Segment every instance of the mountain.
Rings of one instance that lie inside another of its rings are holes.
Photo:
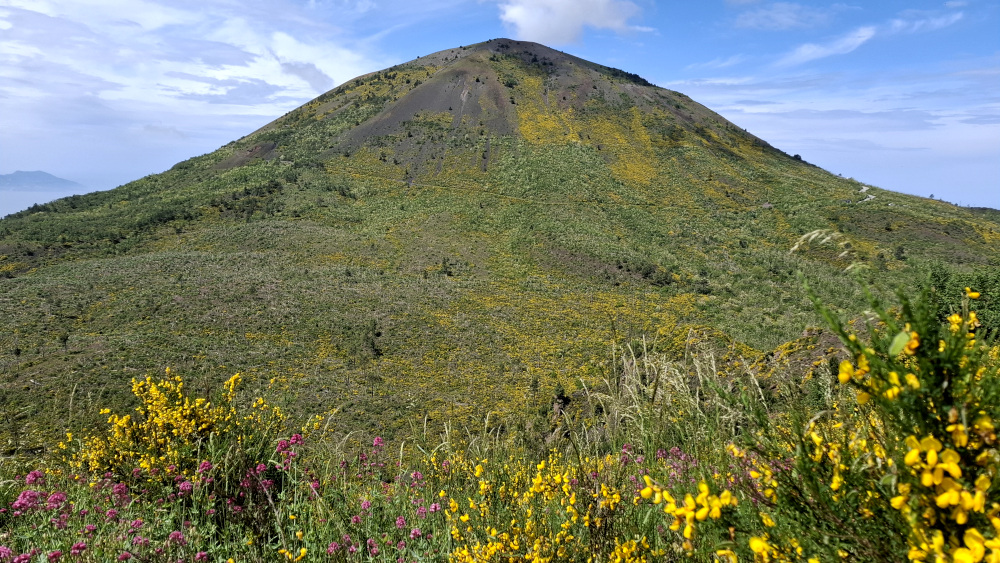
[[[776,148],[681,93],[659,88],[628,72],[598,65],[537,44],[500,39],[443,51],[353,79],[237,141],[116,189],[58,200],[0,220],[0,311],[9,329],[0,334],[0,400],[9,420],[28,420],[42,428],[63,428],[93,421],[80,414],[127,401],[130,379],[170,367],[201,394],[238,371],[296,413],[336,412],[330,423],[335,429],[394,432],[423,425],[480,424],[487,413],[516,427],[588,383],[612,376],[614,350],[654,348],[676,358],[709,346],[721,361],[760,371],[796,350],[822,353],[824,341],[812,327],[821,325],[802,283],[839,311],[861,311],[867,286],[878,296],[932,278],[942,295],[942,311],[957,305],[962,286],[981,290],[980,320],[995,328],[1000,313],[1000,224],[996,216],[840,178]]]
[[[78,190],[87,190],[84,186],[75,182],[54,176],[42,171],[16,171],[9,174],[0,174],[0,190],[55,190],[59,191]]]
[[[86,187],[78,183],[63,179],[41,171],[17,171],[13,173],[0,175],[0,217],[60,198],[89,191]]]

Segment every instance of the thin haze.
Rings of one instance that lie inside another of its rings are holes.
[[[700,2],[660,2],[641,0],[319,0],[0,0],[0,173],[39,169],[99,190],[115,187],[237,139],[347,79],[439,50],[504,36],[540,42],[597,62],[636,73],[661,86],[681,91],[783,150],[837,173],[889,189],[971,205],[1000,207],[1000,27],[1000,1],[824,3],[723,0]],[[0,215],[69,193],[0,191]]]

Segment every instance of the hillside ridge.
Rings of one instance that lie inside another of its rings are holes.
[[[854,310],[868,288],[880,296],[930,280],[956,297],[966,285],[983,291],[979,316],[990,327],[1000,318],[1000,225],[996,215],[882,189],[835,175],[787,154],[681,93],[650,85],[633,74],[591,63],[537,44],[499,39],[442,51],[348,81],[240,139],[113,190],[58,200],[0,219],[0,310],[10,329],[0,336],[0,402],[11,417],[22,414],[52,430],[94,421],[62,416],[68,403],[129,401],[129,380],[170,366],[204,390],[240,371],[249,383],[282,391],[290,413],[338,412],[337,429],[395,432],[414,424],[470,423],[484,413],[546,412],[554,397],[613,376],[609,351],[648,346],[669,358],[682,358],[698,345],[713,349],[721,362],[761,370],[795,350],[807,370],[827,341],[812,329],[821,324],[803,284],[836,310]],[[943,299],[942,311],[959,303]]]

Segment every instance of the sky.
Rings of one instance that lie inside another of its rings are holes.
[[[1000,207],[1000,0],[777,2],[757,0],[285,0],[0,0],[0,174],[39,169],[97,190],[112,188],[213,150],[247,134],[350,78],[438,51],[500,37],[535,41],[596,62],[633,72],[662,87],[684,93],[777,147],[837,174],[879,187],[966,205]],[[0,216],[69,193],[0,191]]]

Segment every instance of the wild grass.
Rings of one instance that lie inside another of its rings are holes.
[[[794,370],[768,373],[719,361],[718,351],[693,341],[676,360],[639,341],[614,352],[614,366],[599,383],[556,394],[546,421],[487,416],[481,428],[458,431],[449,424],[436,437],[424,426],[393,442],[335,430],[334,414],[291,423],[270,400],[239,390],[240,377],[234,377],[209,401],[193,399],[175,374],[138,380],[133,388],[141,406],[128,415],[112,412],[104,431],[64,439],[55,455],[41,460],[3,459],[0,472],[0,560],[259,561],[271,560],[502,561],[804,560],[891,561],[937,557],[939,561],[981,561],[1000,556],[994,513],[1000,505],[993,483],[998,459],[993,421],[1000,413],[1000,346],[979,340],[981,324],[968,303],[941,326],[929,292],[912,301],[904,296],[899,314],[882,311],[864,341],[828,312],[829,321],[846,345],[806,375]]]

